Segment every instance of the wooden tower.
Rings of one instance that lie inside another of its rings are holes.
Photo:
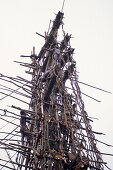
[[[95,170],[104,170],[104,163],[102,159],[101,154],[97,148],[97,141],[95,138],[95,134],[99,134],[98,132],[94,132],[90,124],[91,120],[85,110],[84,105],[81,94],[81,91],[78,84],[78,77],[76,69],[76,62],[73,58],[74,49],[71,47],[70,43],[71,35],[65,33],[63,29],[63,22],[62,22],[64,14],[62,12],[58,12],[54,21],[52,27],[49,32],[44,36],[37,33],[45,39],[45,42],[38,55],[35,54],[35,48],[30,56],[26,56],[22,55],[21,57],[27,57],[31,58],[32,63],[19,63],[22,65],[29,68],[28,74],[32,75],[32,80],[12,78],[12,83],[13,82],[17,81],[26,83],[27,89],[22,87],[23,89],[31,99],[28,110],[12,105],[12,108],[19,110],[20,114],[18,115],[19,123],[17,128],[12,132],[18,131],[18,142],[14,143],[8,141],[5,143],[2,142],[1,145],[6,149],[12,150],[15,154],[13,162],[10,155],[9,158],[8,164],[0,165],[8,169],[27,170]],[[58,32],[59,28],[63,34],[63,39],[58,41]],[[2,74],[1,77],[5,77]],[[7,77],[10,79],[12,77]]]

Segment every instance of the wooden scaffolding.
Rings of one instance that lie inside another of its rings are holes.
[[[1,169],[4,167],[8,169],[27,170],[97,170],[103,170],[106,164],[102,159],[101,154],[97,148],[97,141],[94,134],[101,134],[101,133],[93,131],[90,122],[92,121],[85,110],[83,101],[81,95],[82,94],[78,84],[78,77],[76,69],[76,62],[73,58],[74,49],[71,47],[70,43],[71,35],[65,33],[63,29],[63,22],[62,22],[64,14],[62,12],[58,12],[52,26],[47,34],[44,36],[38,33],[37,34],[45,39],[45,42],[38,55],[35,54],[35,48],[30,56],[26,56],[22,55],[21,57],[27,57],[31,59],[32,63],[17,62],[21,65],[29,68],[29,71],[25,71],[32,76],[32,80],[30,81],[20,77],[14,78],[5,76],[1,74],[0,78],[7,82],[9,81],[19,87],[23,89],[26,94],[22,93],[19,95],[21,95],[30,99],[29,108],[28,110],[12,105],[11,107],[14,109],[19,110],[19,115],[9,112],[13,117],[18,117],[20,123],[16,124],[11,121],[8,122],[12,123],[16,128],[11,132],[12,137],[18,136],[18,141],[12,142],[5,137],[5,142],[0,141],[1,149],[6,149],[9,160],[1,159],[0,160],[5,162],[5,164],[0,163]],[[58,32],[59,28],[63,34],[63,40],[58,40]],[[11,156],[7,150],[10,150],[16,154],[13,157],[13,161]],[[8,110],[3,110],[7,117]],[[19,93],[17,89],[16,91],[11,91],[13,92]],[[21,86],[16,84],[21,83]],[[26,100],[21,101],[26,103]]]

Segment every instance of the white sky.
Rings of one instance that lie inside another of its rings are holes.
[[[75,53],[74,57],[77,62],[77,69],[80,73],[79,74],[79,80],[96,86],[112,92],[113,94],[113,0],[65,0],[64,13],[64,28],[66,32],[70,33],[74,37],[71,44],[75,49]],[[50,19],[54,20],[55,16],[54,14],[61,10],[62,4],[62,0],[6,0],[0,0],[0,72],[5,74],[14,76],[19,75],[23,76],[23,70],[16,64],[12,62],[15,60],[21,61],[20,55],[30,54],[33,46],[37,47],[36,48],[37,55],[39,51],[44,42],[43,38],[42,38],[35,34],[36,31],[44,35],[44,32],[47,31]],[[95,117],[100,119],[95,121],[92,125],[94,130],[102,132],[107,135],[99,137],[102,141],[113,145],[113,95],[109,94],[81,85],[82,91],[102,101],[100,104],[84,96],[83,97],[84,102],[89,115]],[[110,148],[103,145],[98,145],[102,152],[106,152],[113,153],[113,148]],[[113,169],[113,157],[105,156],[104,159],[105,163],[107,161],[110,168]],[[3,109],[3,102],[1,102],[0,105]]]

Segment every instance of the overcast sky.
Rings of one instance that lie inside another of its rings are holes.
[[[113,93],[113,0],[65,0],[64,11],[64,28],[67,33],[72,34],[71,42],[72,46],[75,50],[74,58],[77,63],[77,71],[79,71],[79,80],[112,92]],[[15,60],[21,61],[20,55],[30,55],[33,46],[37,47],[36,48],[37,55],[39,51],[44,42],[43,38],[42,38],[35,34],[36,31],[44,35],[44,32],[47,31],[49,24],[51,18],[52,21],[55,17],[55,15],[62,7],[62,0],[0,0],[0,72],[5,74],[14,76],[19,75],[23,75],[23,70],[16,64],[12,62]],[[80,85],[82,91],[87,94],[92,96],[101,101],[101,103],[96,102],[84,96],[83,97],[85,104],[85,108],[90,116],[99,118],[92,125],[94,130],[102,132],[106,134],[106,136],[97,137],[105,142],[113,145],[113,94],[109,94],[99,91],[83,85]],[[104,161],[109,163],[108,164],[111,169],[113,168],[113,157],[104,156]],[[109,148],[103,145],[98,145],[102,152],[106,152],[113,153],[113,148]],[[0,103],[0,107],[4,108],[3,107],[6,99]]]

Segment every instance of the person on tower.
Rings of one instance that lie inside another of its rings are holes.
[[[21,116],[20,121],[20,130],[22,138],[21,139],[22,145],[24,145],[24,140],[25,136],[28,136],[30,134],[26,131],[28,131],[28,128],[26,123],[30,123],[30,118],[25,116],[27,115],[26,114],[24,110],[21,110],[20,113]]]

